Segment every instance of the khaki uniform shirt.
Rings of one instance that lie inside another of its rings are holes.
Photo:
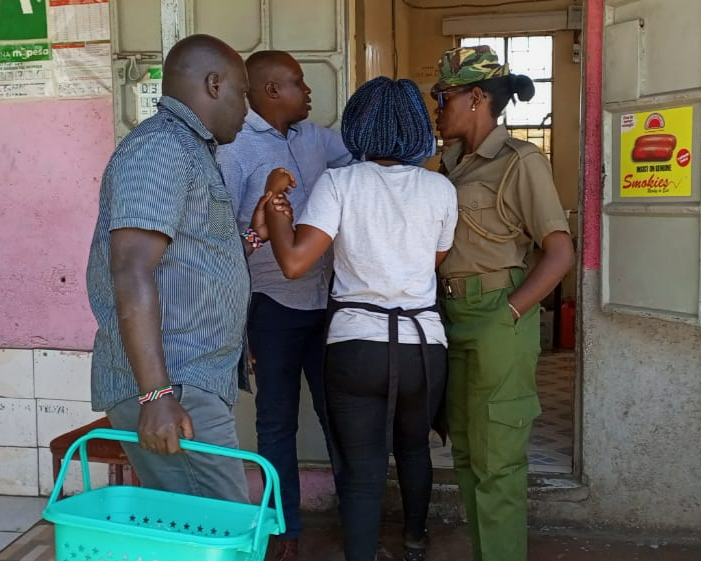
[[[453,278],[517,267],[526,269],[526,258],[533,248],[533,240],[540,245],[548,234],[558,231],[570,232],[553,180],[550,161],[530,143],[510,138],[505,126],[498,126],[491,132],[474,153],[465,156],[457,163],[463,149],[461,141],[451,146],[443,153],[443,164],[451,181],[456,186],[459,210],[468,214],[489,232],[500,235],[508,235],[510,231],[497,212],[497,191],[509,161],[517,150],[520,159],[511,171],[503,192],[507,218],[513,224],[521,226],[526,233],[504,243],[487,239],[472,229],[461,216],[456,227],[454,244],[439,271],[440,278]]]

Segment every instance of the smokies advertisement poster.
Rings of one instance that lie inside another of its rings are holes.
[[[621,132],[620,197],[689,197],[692,193],[692,139],[693,107],[687,106],[646,112],[623,114],[621,118]]]

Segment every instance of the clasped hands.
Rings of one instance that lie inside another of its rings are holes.
[[[250,227],[256,231],[263,242],[269,240],[269,234],[265,219],[265,206],[268,202],[272,203],[274,209],[288,218],[291,224],[294,218],[293,211],[289,201],[285,195],[290,193],[292,188],[296,187],[296,182],[293,174],[288,170],[284,168],[275,168],[270,173],[266,182],[264,195],[260,198],[252,216]]]

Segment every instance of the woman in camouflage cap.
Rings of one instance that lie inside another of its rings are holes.
[[[506,128],[496,121],[514,94],[523,102],[534,97],[534,83],[526,76],[511,74],[507,65],[500,65],[494,51],[488,46],[454,48],[444,53],[439,62],[439,79],[430,92],[437,102],[436,123],[440,135],[451,143],[442,156],[443,170],[456,187],[460,217],[452,250],[439,269],[441,301],[446,316],[449,347],[449,373],[446,408],[456,474],[468,514],[475,561],[526,561],[528,444],[531,425],[540,412],[535,379],[536,364],[540,350],[539,302],[551,292],[573,265],[574,255],[569,228],[553,182],[549,161],[533,144],[510,138]],[[526,264],[536,242],[543,250],[543,259],[526,275]]]

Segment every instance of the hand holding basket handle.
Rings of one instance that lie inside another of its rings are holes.
[[[139,444],[144,449],[154,453],[163,454],[171,454],[180,453],[183,449],[180,444],[180,436],[186,440],[192,440],[194,433],[191,418],[179,402],[171,394],[141,405],[138,423]]]
[[[254,544],[261,544],[261,533],[266,512],[269,508],[270,500],[272,495],[274,502],[275,517],[279,533],[284,533],[285,527],[278,474],[270,462],[261,456],[252,452],[195,441],[181,439],[179,443],[183,450],[217,455],[249,461],[259,465],[264,475],[265,483],[259,511],[257,512]],[[81,464],[84,492],[91,491],[90,473],[88,467],[87,442],[92,439],[103,439],[134,443],[138,443],[138,433],[111,429],[95,429],[79,438],[70,446],[65,455],[65,459],[58,474],[53,490],[48,500],[47,509],[58,500],[70,464],[70,460],[78,450]]]

